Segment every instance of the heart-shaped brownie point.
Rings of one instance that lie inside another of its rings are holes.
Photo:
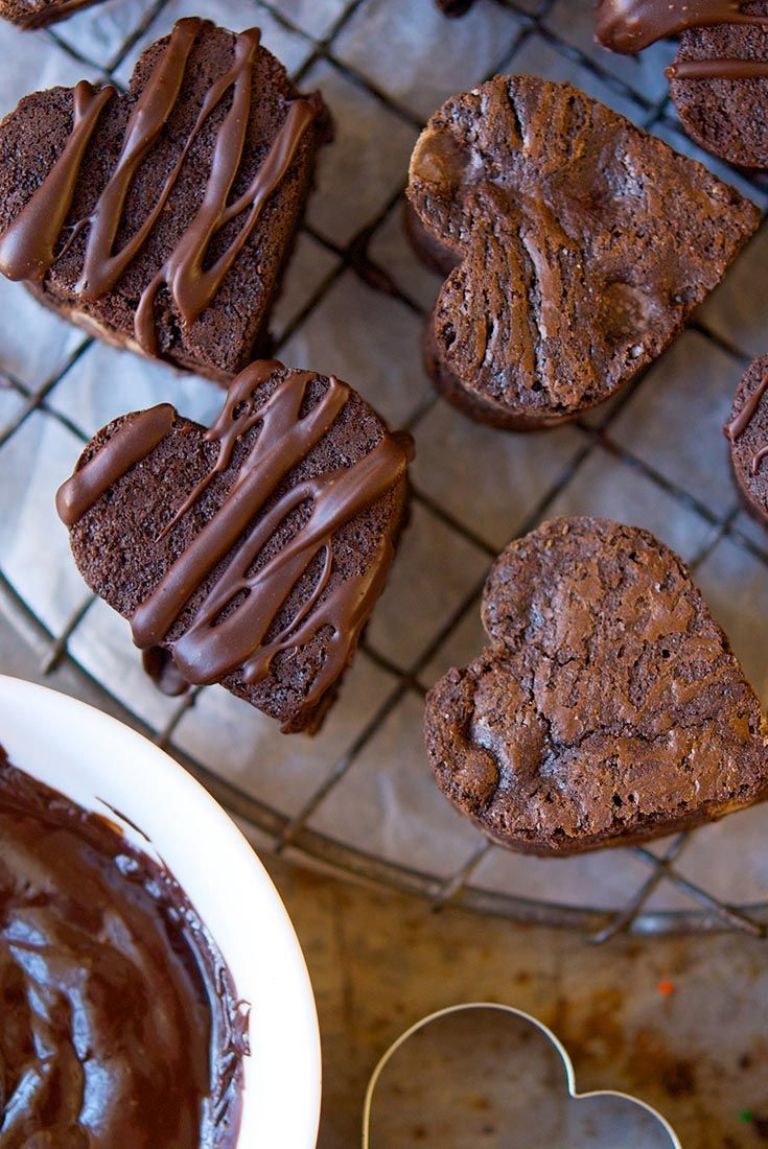
[[[560,422],[607,398],[662,352],[679,330],[689,312],[717,285],[730,261],[759,224],[759,210],[698,163],[680,155],[575,88],[527,76],[499,76],[475,90],[453,97],[433,116],[418,141],[411,160],[408,196],[414,216],[410,230],[420,255],[447,273],[427,334],[427,360],[432,377],[446,396],[478,420],[523,430]]]
[[[768,526],[768,356],[754,360],[742,379],[736,393],[730,419],[724,429],[730,444],[731,459],[736,482],[746,507],[764,526]]]
[[[0,0],[0,16],[27,29],[40,28],[67,18],[83,8],[102,2],[102,0]]]
[[[222,413],[210,431],[181,417],[167,404],[121,417],[96,434],[56,498],[60,516],[69,527],[74,558],[89,587],[127,618],[150,671],[170,693],[192,684],[218,682],[280,721],[285,732],[317,730],[358,644],[361,633],[384,586],[405,512],[407,464],[412,452],[410,437],[393,434],[358,394],[342,382],[266,361],[252,365],[233,381]]]
[[[425,720],[426,744],[439,787],[460,809],[501,844],[526,853],[562,855],[664,835],[744,807],[768,795],[768,730],[755,695],[683,563],[648,532],[599,518],[554,519],[508,547],[493,567],[484,592],[483,619],[491,645],[465,669],[453,669],[429,692]]]
[[[320,98],[299,99],[281,64],[260,45],[258,29],[234,34],[201,19],[188,17],[140,56],[127,94],[81,82],[74,89],[58,88],[28,96],[0,125],[0,270],[11,279],[24,281],[42,302],[106,339],[226,381],[251,360],[266,331],[266,323],[311,182],[315,153],[327,129]]]

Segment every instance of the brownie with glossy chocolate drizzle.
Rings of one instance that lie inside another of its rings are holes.
[[[596,15],[596,35],[599,42],[613,51],[633,54],[668,36],[680,36],[677,58],[667,72],[671,82],[671,92],[684,127],[696,142],[734,164],[756,168],[768,168],[768,0],[599,0]]]
[[[85,8],[101,2],[103,0],[0,0],[0,17],[31,30],[44,27],[64,19]]]
[[[58,88],[28,96],[0,125],[0,270],[10,279],[24,281],[41,301],[105,338],[224,381],[250,362],[259,340],[264,340],[268,316],[309,190],[316,151],[328,128],[321,99],[299,97],[279,62],[261,46],[257,28],[234,34],[198,18],[185,18],[139,57],[127,95],[82,81],[73,89]]]
[[[264,361],[252,365],[233,381],[220,417],[208,431],[182,418],[167,404],[119,418],[96,435],[56,497],[59,514],[69,528],[75,560],[89,585],[130,621],[135,642],[145,653],[145,665],[169,693],[190,685],[218,682],[280,721],[284,732],[315,731],[330,704],[385,582],[405,513],[407,465],[413,451],[409,436],[394,435],[356,392],[339,380]]]
[[[570,419],[615,393],[664,350],[695,306],[718,284],[728,265],[760,223],[757,208],[698,163],[679,154],[573,86],[523,75],[499,76],[472,91],[453,96],[431,117],[411,157],[408,190],[410,235],[419,256],[446,276],[425,339],[427,367],[442,394],[475,419],[515,430],[535,429]]]
[[[735,395],[730,419],[723,429],[730,446],[730,453],[734,476],[742,499],[746,507],[763,526],[768,526],[768,355],[755,360],[750,366],[741,381]]]
[[[6,1149],[37,1146],[58,1149],[236,1149],[240,1124],[244,1057],[248,1052],[247,1007],[238,1001],[235,984],[223,956],[183,890],[167,870],[125,840],[112,824],[12,766],[0,747],[0,1122],[0,1144]]]

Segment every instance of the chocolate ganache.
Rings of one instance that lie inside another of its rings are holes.
[[[0,748],[0,1145],[5,1149],[230,1149],[237,1144],[240,1119],[243,1056],[247,1054],[246,1013],[238,1002],[230,971],[187,897],[170,874],[133,846],[104,818],[88,812],[11,765]]]

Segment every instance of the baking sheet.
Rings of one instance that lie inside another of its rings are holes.
[[[624,400],[592,412],[582,423],[527,437],[479,427],[436,398],[420,364],[420,337],[440,282],[416,263],[401,233],[400,210],[408,158],[422,121],[449,95],[501,69],[568,79],[723,175],[766,208],[768,183],[752,182],[699,152],[680,131],[662,73],[674,49],[658,44],[637,61],[610,56],[592,44],[591,0],[481,0],[465,20],[448,23],[427,0],[108,0],[50,31],[32,35],[0,27],[0,113],[30,90],[85,78],[126,84],[138,52],[184,15],[206,15],[237,30],[259,23],[265,44],[282,58],[305,90],[320,87],[337,120],[337,141],[322,154],[318,184],[273,323],[279,357],[291,365],[340,375],[362,392],[394,425],[410,427],[416,439],[413,516],[390,582],[338,703],[319,738],[282,737],[272,722],[217,687],[203,689],[192,706],[160,695],[144,676],[125,621],[90,596],[75,568],[52,498],[88,437],[113,416],[167,400],[186,416],[206,422],[223,399],[211,383],[100,345],[38,306],[19,285],[0,282],[0,570],[53,637],[68,632],[67,653],[151,728],[248,796],[343,844],[448,882],[477,856],[483,837],[450,807],[433,785],[421,743],[422,693],[451,665],[468,661],[483,643],[477,602],[491,558],[516,534],[555,514],[599,513],[648,527],[695,566],[697,580],[761,695],[768,703],[768,536],[739,509],[721,428],[748,357],[766,352],[764,305],[768,294],[768,227],[764,227],[686,331]],[[493,847],[470,875],[473,887],[576,905],[619,908],[648,875],[647,861],[629,850],[555,861],[520,858]],[[678,864],[678,871],[729,903],[765,901],[768,890],[768,808],[757,808],[696,832]],[[689,910],[694,905],[679,889],[663,881],[648,905]]]

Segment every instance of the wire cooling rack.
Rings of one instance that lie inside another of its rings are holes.
[[[428,0],[108,0],[54,29],[31,36],[3,26],[2,112],[32,88],[101,77],[125,87],[138,52],[184,15],[203,14],[235,29],[255,24],[304,89],[321,88],[337,120],[337,141],[322,157],[318,184],[275,317],[275,352],[291,364],[346,376],[393,424],[411,429],[417,441],[412,521],[387,590],[326,730],[315,740],[282,737],[268,720],[214,686],[173,701],[157,695],[142,677],[124,622],[86,594],[53,511],[53,494],[91,433],[119,413],[171,398],[185,415],[206,419],[222,400],[213,386],[99,345],[37,307],[19,286],[0,284],[0,605],[39,652],[44,673],[66,661],[113,708],[171,752],[231,810],[258,846],[376,884],[422,895],[438,908],[450,903],[530,922],[570,926],[601,940],[627,928],[639,933],[733,929],[764,937],[768,931],[768,811],[759,808],[665,842],[570,860],[540,861],[506,853],[457,816],[432,785],[419,736],[425,690],[451,665],[464,663],[480,648],[479,599],[488,565],[507,542],[552,514],[592,512],[648,526],[684,555],[762,695],[768,702],[768,537],[738,507],[720,429],[748,358],[765,352],[763,303],[768,295],[768,226],[762,230],[674,347],[620,398],[568,427],[534,436],[516,436],[471,424],[433,394],[420,367],[419,337],[440,283],[417,265],[402,236],[399,215],[408,156],[423,122],[446,97],[498,72],[526,71],[572,81],[737,184],[765,209],[768,183],[725,168],[696,150],[680,129],[662,77],[674,46],[660,44],[636,60],[612,57],[591,43],[591,0],[481,0],[464,21],[445,22]]]

